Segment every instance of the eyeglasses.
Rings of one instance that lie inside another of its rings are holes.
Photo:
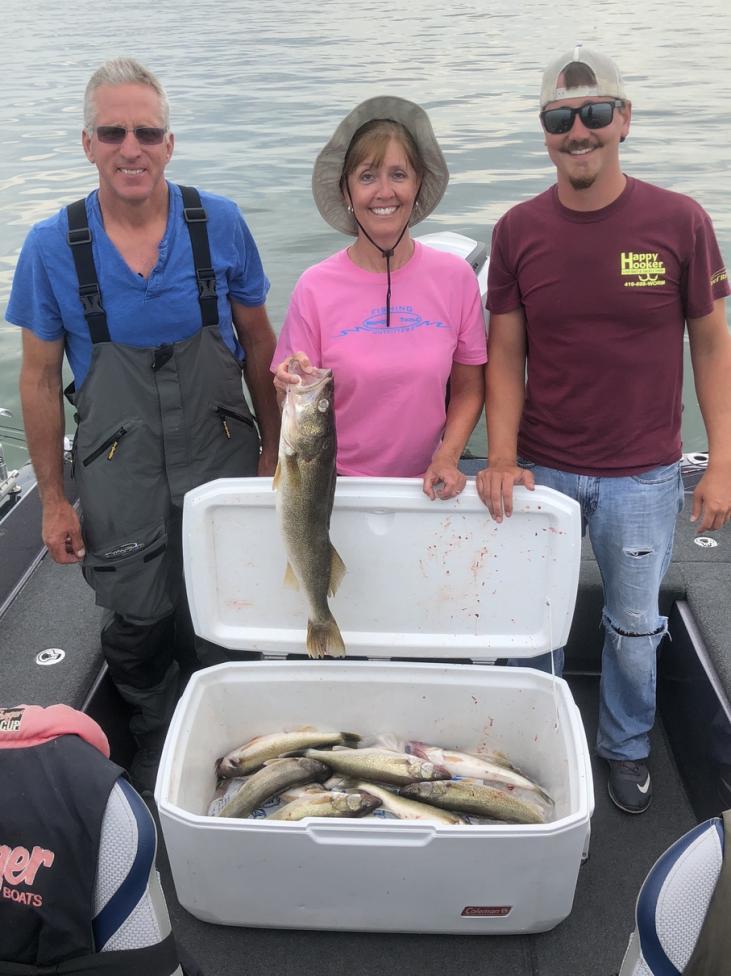
[[[132,132],[140,145],[147,146],[159,145],[163,140],[167,130],[161,127],[139,126],[129,129],[121,126],[107,125],[95,126],[95,133],[100,142],[107,144],[121,145],[124,141],[128,132]]]
[[[579,116],[583,125],[589,129],[598,129],[606,127],[612,122],[615,107],[622,107],[625,103],[620,100],[587,103],[577,108],[565,107],[559,107],[546,110],[540,113],[540,119],[545,130],[550,134],[563,134],[569,132],[573,126],[575,118]]]

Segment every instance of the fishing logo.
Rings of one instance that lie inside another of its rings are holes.
[[[24,708],[0,708],[0,732],[4,732],[15,733],[20,731],[20,727],[24,711]]]
[[[711,286],[715,286],[715,285],[724,281],[728,280],[728,276],[725,266],[712,273],[711,278]]]
[[[0,897],[18,904],[38,908],[43,904],[42,896],[32,891],[18,889],[21,884],[29,887],[34,884],[38,870],[43,867],[51,868],[55,859],[55,852],[36,846],[30,852],[23,846],[11,847],[0,843]]]
[[[361,324],[350,328],[345,328],[338,333],[336,337],[343,337],[352,334],[360,333],[386,335],[401,334],[414,331],[421,328],[428,328],[445,329],[449,327],[443,322],[424,319],[412,306],[391,306],[391,326],[386,328],[386,306],[371,309],[370,313]]]
[[[624,281],[624,287],[634,288],[659,286],[665,284],[666,267],[656,252],[636,252],[630,251],[620,253],[620,273],[623,278],[632,279]]]

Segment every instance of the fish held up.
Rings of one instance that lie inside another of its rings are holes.
[[[300,382],[289,385],[283,406],[278,463],[273,483],[277,496],[276,505],[288,560],[284,584],[303,590],[309,606],[306,642],[309,657],[344,656],[345,646],[338,626],[328,605],[328,596],[334,595],[346,571],[344,563],[330,541],[329,531],[336,481],[336,455],[337,445],[334,411],[334,384],[331,370],[314,368],[308,373],[303,372],[296,361],[291,361],[290,370],[299,376]]]

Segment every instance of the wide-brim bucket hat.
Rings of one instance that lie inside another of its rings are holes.
[[[416,224],[433,212],[444,194],[449,180],[449,171],[427,114],[418,104],[396,96],[375,96],[361,103],[348,114],[338,126],[332,137],[317,157],[314,167],[312,181],[313,196],[319,212],[328,224],[343,234],[357,237],[358,227],[353,214],[349,213],[340,186],[345,156],[355,133],[367,122],[378,119],[394,121],[404,126],[414,139],[424,162],[425,170],[418,196],[418,204],[412,211],[409,226]]]

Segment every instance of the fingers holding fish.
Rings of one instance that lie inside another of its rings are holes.
[[[276,368],[274,374],[274,386],[281,393],[285,394],[289,386],[294,383],[301,383],[301,373],[310,373],[314,367],[312,365],[307,355],[303,352],[297,352],[281,362]]]

